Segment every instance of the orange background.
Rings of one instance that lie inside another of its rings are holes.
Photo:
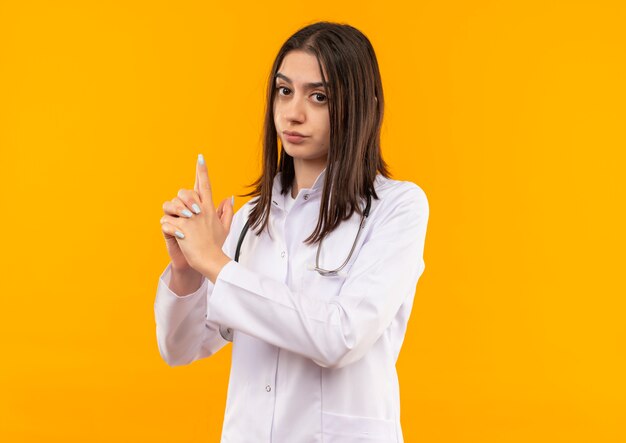
[[[159,223],[163,202],[174,197],[179,188],[193,188],[197,152],[205,153],[216,201],[243,192],[260,170],[260,141],[266,77],[281,43],[298,28],[318,20],[348,22],[369,35],[379,58],[387,105],[383,131],[384,154],[396,178],[417,182],[429,196],[430,215],[425,254],[426,270],[419,282],[413,311],[398,367],[402,391],[402,424],[407,443],[626,442],[626,304],[624,300],[624,149],[626,145],[626,10],[622,1],[499,1],[343,2],[321,0],[313,3],[139,2],[0,2],[0,192],[2,233],[0,335],[0,441],[13,442],[217,442],[221,431],[230,361],[230,346],[211,358],[182,367],[168,368],[157,351],[153,308],[157,280],[168,261]]]

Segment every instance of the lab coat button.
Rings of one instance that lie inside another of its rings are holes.
[[[282,251],[281,253],[281,257],[284,258],[286,254],[285,251]]]
[[[265,388],[267,392],[270,392],[271,390],[271,386],[269,385],[267,385],[266,388]]]
[[[309,198],[309,194],[305,194],[304,196],[304,200],[308,200]]]

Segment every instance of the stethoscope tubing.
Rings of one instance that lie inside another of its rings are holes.
[[[368,193],[367,198],[367,204],[360,223],[358,231],[349,254],[347,258],[339,268],[332,270],[326,270],[319,267],[319,258],[321,249],[322,239],[319,243],[316,255],[316,262],[313,270],[317,271],[320,275],[327,277],[338,275],[341,270],[347,265],[353,253],[370,211],[371,205],[371,197]],[[250,220],[248,219],[242,229],[238,241],[235,254],[234,261],[238,262],[241,250],[241,247],[250,225]],[[220,326],[220,333],[225,340],[232,341],[234,333],[232,328]]]

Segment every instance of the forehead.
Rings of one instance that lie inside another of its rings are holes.
[[[292,50],[287,53],[283,59],[278,69],[278,72],[286,76],[296,84],[312,82],[322,82],[322,77],[318,63],[317,58],[313,55],[307,52],[299,50]]]

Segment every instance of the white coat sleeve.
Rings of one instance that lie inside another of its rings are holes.
[[[170,289],[171,267],[171,261],[160,276],[155,297],[154,308],[158,349],[163,360],[170,366],[177,366],[189,364],[199,359],[207,357],[215,353],[228,343],[221,335],[219,331],[219,325],[207,318],[207,299],[211,297],[215,285],[204,276],[201,287],[191,294],[183,295],[176,294]],[[238,238],[244,223],[244,214],[248,209],[247,203],[234,215],[230,230],[222,249],[227,256],[234,258]]]
[[[252,271],[238,262],[230,261],[218,275],[209,304],[209,319],[282,348],[309,358],[321,366],[334,368],[345,366],[363,357],[389,326],[406,298],[414,296],[417,282],[425,268],[423,254],[429,211],[428,200],[423,190],[413,184],[388,206],[372,226],[369,238],[362,246],[338,295],[329,301],[305,296],[289,288],[285,283]]]

